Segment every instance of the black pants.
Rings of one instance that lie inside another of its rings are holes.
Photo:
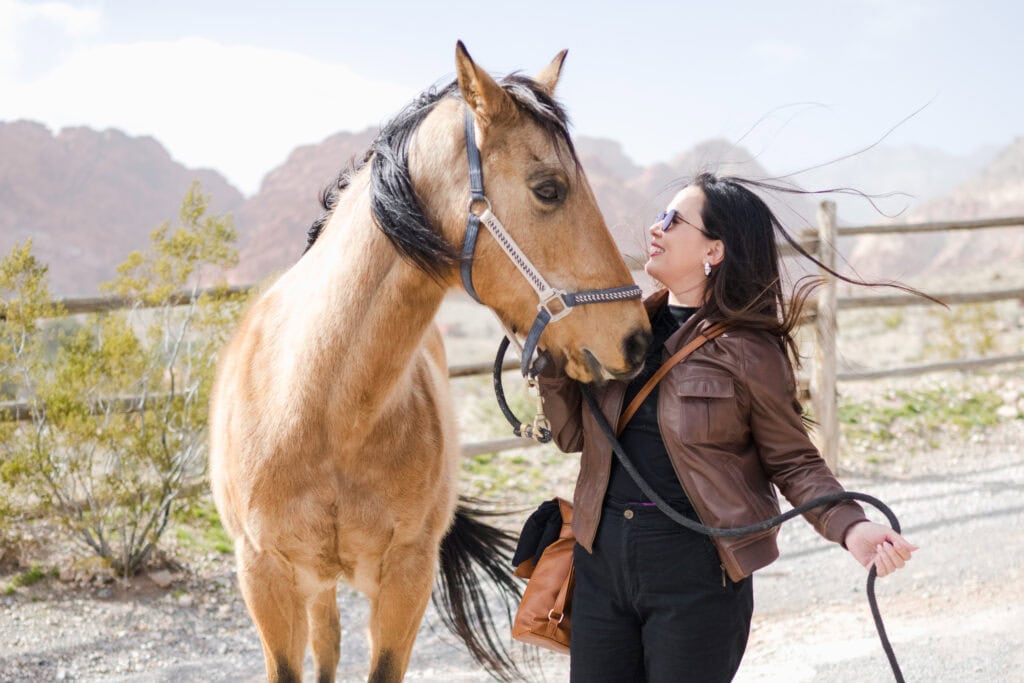
[[[725,574],[710,539],[679,526],[654,507],[606,502],[592,555],[578,545],[574,549],[575,587],[572,606],[571,681],[581,683],[678,682],[730,681],[738,669],[747,641],[753,607],[752,578],[734,584]]]

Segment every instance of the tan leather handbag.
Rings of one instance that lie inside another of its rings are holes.
[[[572,517],[572,504],[558,497],[558,504],[562,519],[562,527],[558,538],[545,549],[535,566],[532,560],[518,564],[515,573],[518,577],[529,579],[513,623],[512,636],[517,640],[567,654],[569,650],[570,628],[570,611],[574,582],[572,557],[575,540],[571,527]]]

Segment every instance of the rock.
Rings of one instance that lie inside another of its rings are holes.
[[[1005,404],[996,409],[997,416],[1003,419],[1012,419],[1017,417],[1018,411],[1015,405]]]
[[[194,597],[188,594],[178,596],[178,602],[179,606],[186,607],[192,607],[194,604]]]
[[[174,582],[175,578],[168,570],[160,570],[153,572],[147,574],[148,578],[154,583],[161,588],[167,588]]]

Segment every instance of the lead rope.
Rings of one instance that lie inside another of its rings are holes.
[[[860,492],[846,491],[819,497],[776,516],[753,525],[733,528],[713,528],[689,519],[669,506],[642,477],[626,454],[596,402],[589,385],[579,383],[580,390],[601,430],[610,443],[618,461],[644,494],[671,520],[692,531],[710,536],[727,537],[745,536],[778,526],[814,508],[844,500],[858,500],[869,504],[884,514],[893,529],[898,533],[902,530],[898,519],[889,507],[877,498]],[[533,425],[525,424],[518,420],[509,407],[505,398],[501,377],[503,360],[510,340],[506,336],[500,344],[494,365],[493,382],[496,398],[500,408],[516,434],[545,443],[551,440],[550,426],[543,412],[543,400],[536,385],[535,376],[528,377],[532,392],[536,394],[539,420],[535,418]],[[886,632],[875,592],[877,569],[873,564],[869,571],[866,586],[867,597],[877,633],[897,683],[906,683]]]
[[[506,335],[501,341],[495,360],[493,371],[493,383],[496,400],[503,414],[512,427],[515,435],[520,437],[533,439],[541,443],[549,443],[552,439],[550,425],[544,413],[543,406],[543,399],[540,393],[535,375],[527,375],[528,391],[535,401],[536,413],[532,424],[521,422],[514,414],[508,404],[505,397],[501,375],[504,358],[510,342],[514,337]],[[518,348],[522,353],[522,347],[517,343]]]

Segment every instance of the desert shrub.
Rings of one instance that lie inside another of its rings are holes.
[[[222,290],[206,291],[209,279],[237,262],[236,235],[229,216],[207,216],[208,199],[195,184],[183,199],[178,228],[166,223],[153,231],[148,251],[131,253],[105,289],[126,299],[128,308],[87,317],[79,326],[62,326],[58,341],[41,332],[40,319],[60,315],[45,287],[46,268],[30,255],[31,244],[17,247],[4,260],[0,288],[7,313],[0,344],[0,379],[18,386],[18,399],[26,405],[30,420],[3,424],[2,479],[8,485],[6,502],[34,506],[38,514],[54,518],[78,541],[125,576],[137,572],[155,550],[175,510],[201,494],[205,467],[207,404],[216,356],[241,308],[240,297]],[[184,303],[176,295],[187,292]]]

